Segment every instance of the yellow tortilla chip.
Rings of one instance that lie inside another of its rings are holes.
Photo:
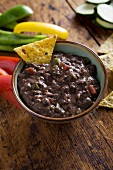
[[[111,98],[113,98],[112,94],[113,96],[113,70],[110,70],[107,66],[108,76],[108,87],[106,92],[105,97],[100,103],[99,106],[107,107],[112,108],[113,108],[113,99],[111,103],[110,104]],[[110,99],[109,101],[109,97],[110,95]]]
[[[99,103],[99,106],[106,107],[113,108],[113,91]]]
[[[101,54],[105,54],[103,55],[101,55],[99,56],[102,61],[106,67],[107,68],[108,76],[108,87],[106,92],[105,97],[100,103],[99,106],[107,107],[112,108],[113,108],[113,33],[99,48],[97,52]]]
[[[39,64],[43,64],[50,63],[50,62],[54,48],[57,37],[56,35],[54,36],[53,36],[49,38],[43,39],[45,40],[38,41],[31,43],[30,43],[26,45],[21,46],[14,49],[14,50],[24,61],[28,63],[31,62]]]
[[[110,37],[108,37],[108,39],[99,47],[100,48],[96,51],[100,54],[113,53],[113,35],[112,33]]]
[[[102,61],[106,67],[110,69],[111,70],[113,70],[113,53],[108,53],[110,54],[107,54],[99,56]]]
[[[107,54],[99,56],[102,61],[106,67],[107,68],[108,76],[108,87],[112,88],[113,91],[113,53],[108,53],[110,54]]]

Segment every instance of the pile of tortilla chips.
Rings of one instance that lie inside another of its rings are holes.
[[[99,106],[113,108],[113,33],[99,48],[97,52],[99,53],[97,54],[102,54],[98,57],[100,57],[107,69],[108,73],[108,86],[105,98],[100,102]]]

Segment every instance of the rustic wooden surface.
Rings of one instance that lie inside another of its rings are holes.
[[[40,121],[33,117],[23,110],[21,111],[4,99],[0,97],[0,170],[113,170],[113,111],[110,109],[100,108],[102,109],[97,109],[80,120],[78,121],[66,124],[51,124]],[[0,0],[0,13],[17,4],[25,4],[31,7],[35,12],[29,19],[33,21],[41,21],[45,22],[54,23],[61,26],[65,28],[69,31],[69,36],[68,40],[74,41],[78,42],[83,43],[90,47],[96,52],[100,44],[102,44],[107,37],[112,33],[112,31],[99,28],[95,26],[88,20],[83,18],[77,17],[73,10],[69,4],[74,8],[84,2],[84,0],[42,0],[44,1],[38,0],[10,0],[9,2],[6,0]],[[8,54],[4,52],[0,54]]]

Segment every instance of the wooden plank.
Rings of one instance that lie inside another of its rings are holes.
[[[86,116],[80,120],[67,124],[51,124],[40,121],[33,117],[23,110],[21,111],[11,104],[4,99],[0,97],[0,164],[0,169],[13,170],[17,169],[22,170],[36,170],[74,170],[109,170],[113,169],[113,122],[113,115],[111,110],[105,109],[98,109]],[[80,42],[85,44],[90,47],[95,51],[97,50],[98,46],[97,42],[93,39],[90,33],[75,14],[71,9],[69,5],[64,0],[60,1],[60,0],[55,1],[51,0],[43,0],[43,2],[38,0],[33,1],[27,0],[28,1],[22,0],[11,0],[8,4],[6,0],[2,0],[0,3],[0,13],[14,5],[19,4],[25,4],[30,6],[35,11],[34,15],[29,18],[29,20],[36,21],[42,21],[57,24],[65,28],[69,31],[69,36],[68,40]],[[109,35],[108,31],[104,37],[105,30],[100,37],[104,36],[103,37],[101,42],[99,35],[100,29],[97,34],[93,29],[93,32],[97,39],[100,44],[108,35]],[[73,0],[74,4],[78,5],[83,1],[78,1],[76,2]],[[7,54],[11,55],[11,53],[7,53],[3,52],[1,54]]]

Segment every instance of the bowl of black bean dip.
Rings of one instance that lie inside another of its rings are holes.
[[[16,98],[20,105],[29,113],[39,119],[44,120],[48,122],[59,123],[63,123],[78,119],[83,116],[89,113],[97,107],[99,103],[103,98],[107,87],[107,74],[105,66],[95,52],[88,47],[82,44],[73,42],[65,41],[57,41],[56,43],[51,62],[48,64],[43,64],[39,65],[32,63],[26,63],[21,59],[17,65],[15,69],[12,77],[12,81],[13,91]]]

